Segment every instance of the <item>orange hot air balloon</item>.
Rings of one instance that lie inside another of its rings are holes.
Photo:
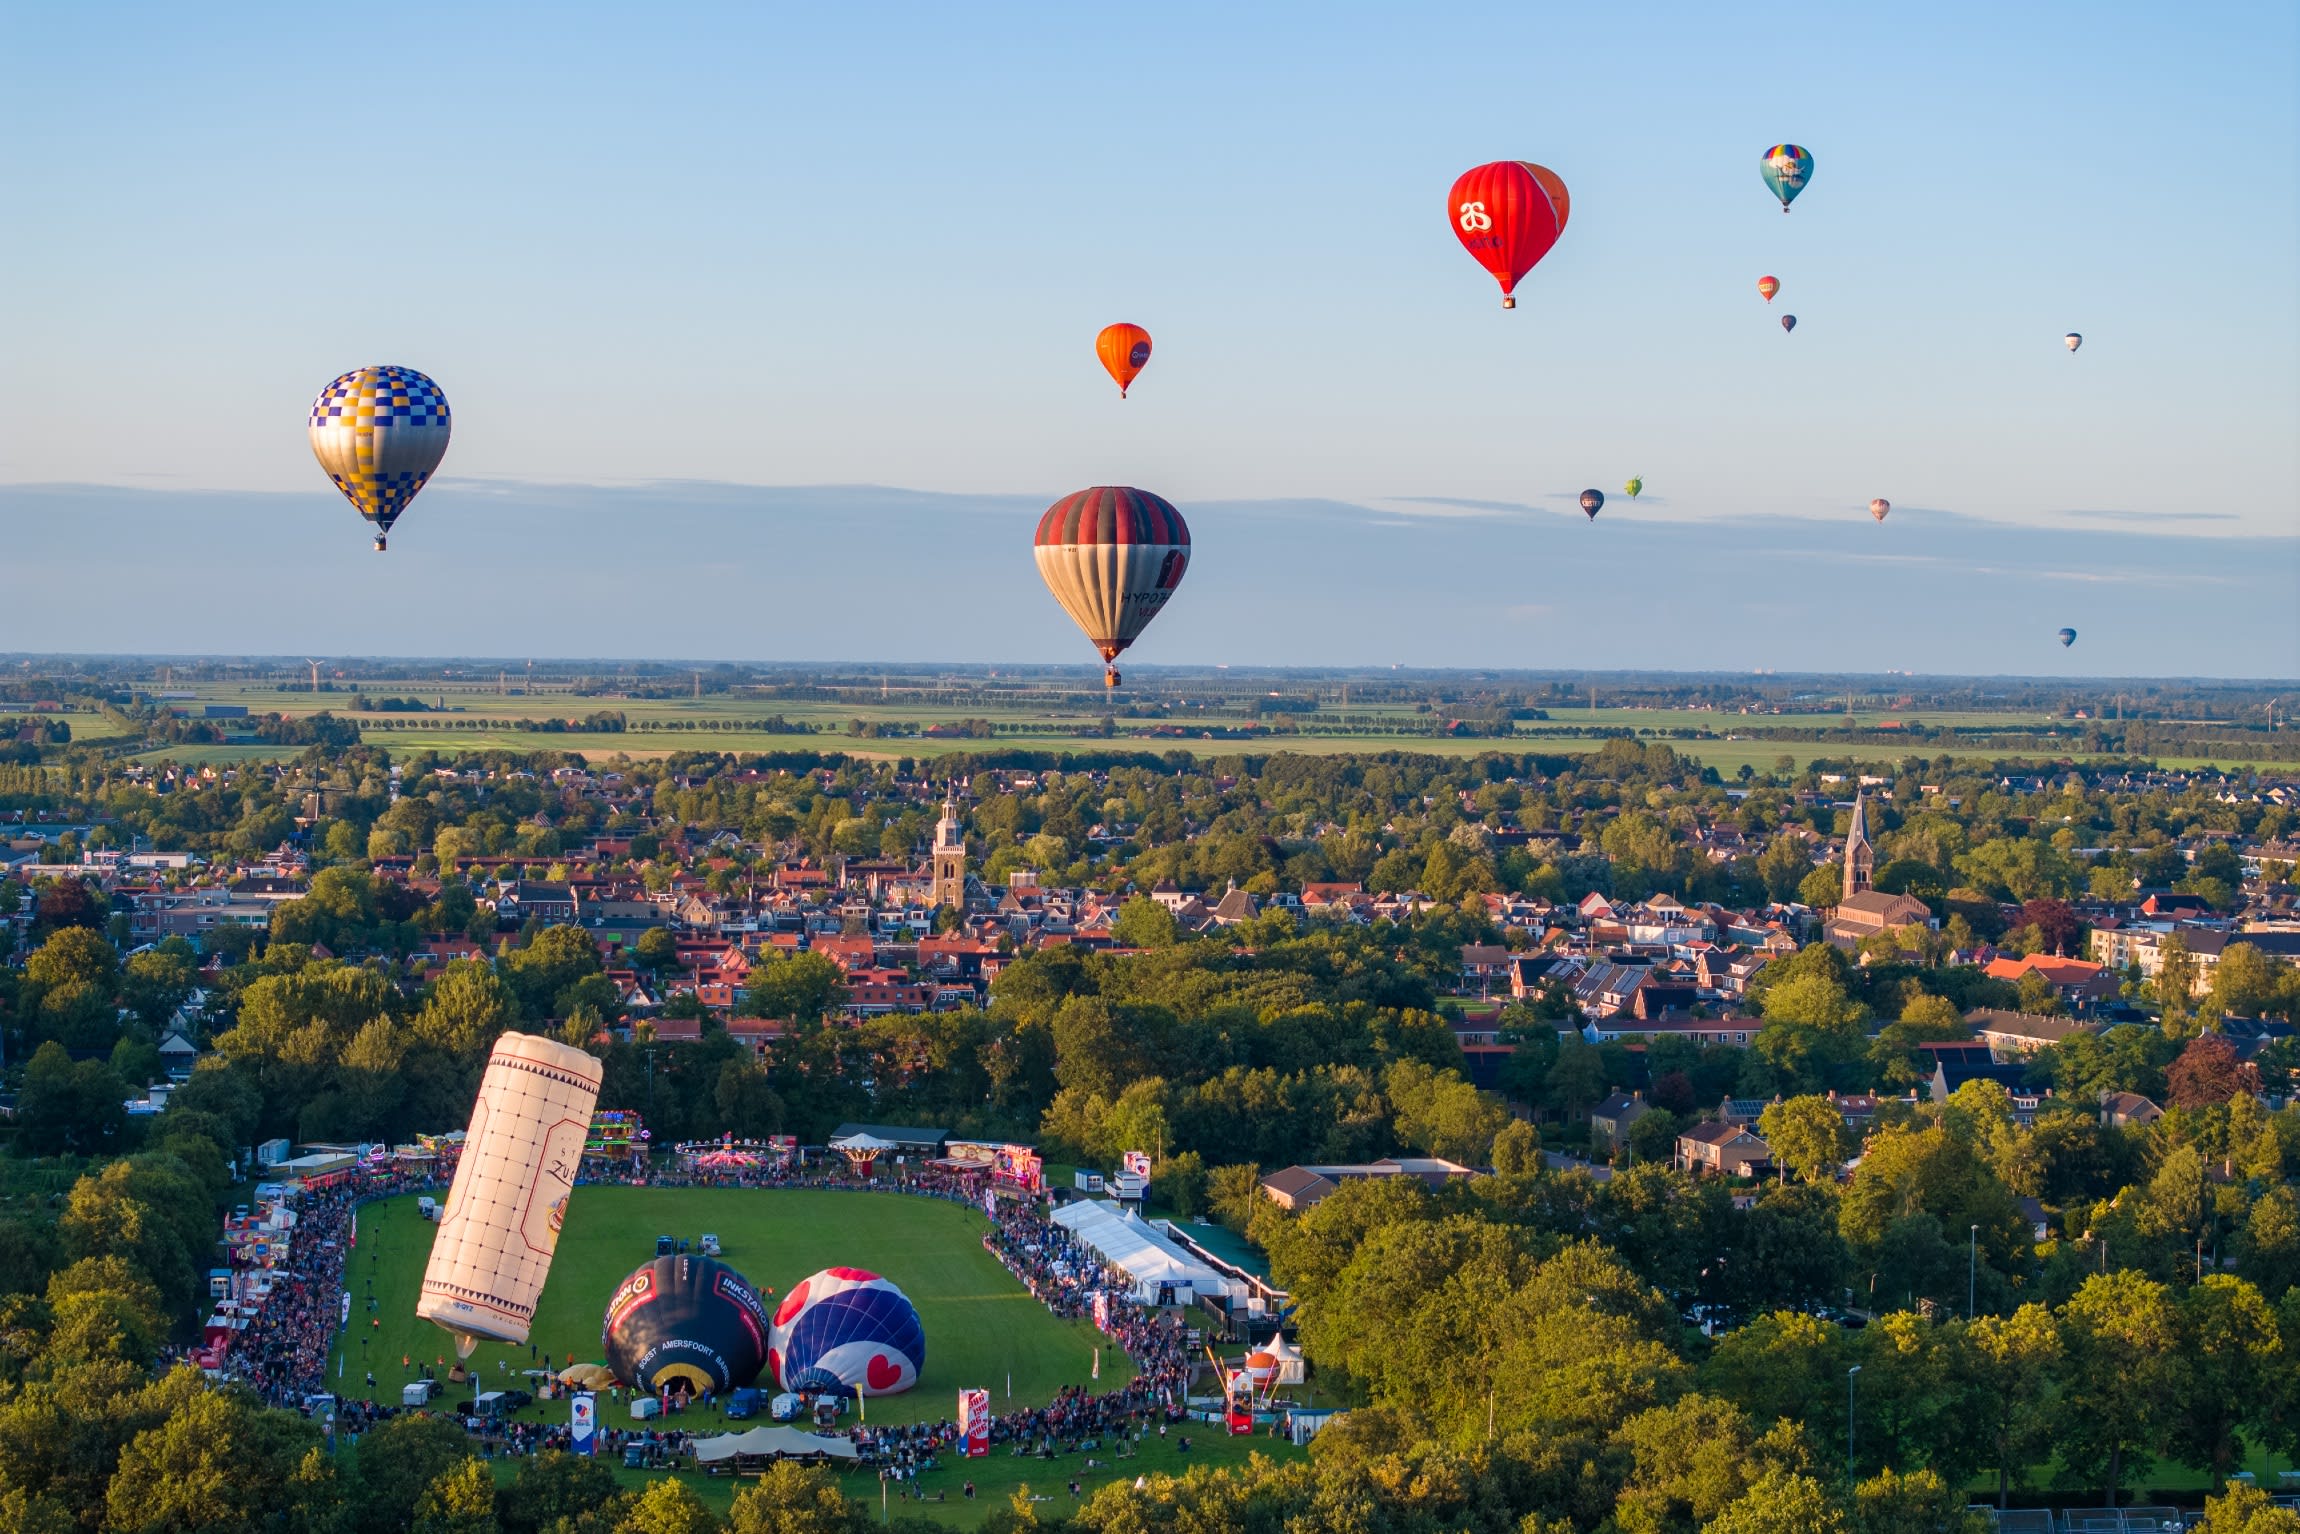
[[[1097,354],[1104,367],[1120,387],[1122,398],[1126,397],[1127,389],[1149,360],[1152,344],[1150,334],[1139,326],[1129,323],[1117,323],[1106,327],[1098,334],[1096,345]]]
[[[1761,277],[1757,284],[1758,290],[1765,301],[1769,302],[1775,297],[1781,286],[1779,281],[1775,276],[1767,275]]]

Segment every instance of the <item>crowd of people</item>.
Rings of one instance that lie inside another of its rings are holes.
[[[1049,1403],[989,1415],[988,1440],[1013,1455],[1046,1458],[1083,1452],[1089,1468],[1132,1456],[1134,1445],[1188,1421],[1186,1390],[1195,1363],[1181,1319],[1134,1302],[1125,1279],[1025,1197],[987,1195],[979,1176],[905,1165],[865,1179],[843,1165],[656,1170],[641,1160],[586,1159],[580,1181],[647,1187],[798,1187],[903,1193],[963,1204],[986,1213],[985,1247],[1055,1316],[1073,1320],[1094,1315],[1099,1295],[1110,1341],[1136,1366],[1132,1379],[1107,1393],[1067,1385]],[[286,1264],[272,1270],[270,1292],[226,1351],[221,1372],[252,1387],[270,1404],[298,1408],[330,1392],[325,1367],[334,1333],[376,1324],[374,1296],[354,1297],[348,1276],[357,1209],[373,1199],[438,1189],[452,1166],[377,1164],[333,1185],[287,1195],[297,1215]],[[932,1423],[854,1426],[847,1434],[863,1461],[888,1479],[908,1483],[959,1445],[959,1424],[946,1418]],[[467,1419],[483,1454],[517,1457],[571,1446],[567,1423]],[[688,1430],[619,1429],[600,1426],[599,1450],[619,1456],[636,1444],[643,1464],[678,1464],[690,1455],[696,1434]],[[369,1398],[342,1401],[336,1427],[353,1438],[403,1411],[428,1409],[376,1401],[368,1371]]]

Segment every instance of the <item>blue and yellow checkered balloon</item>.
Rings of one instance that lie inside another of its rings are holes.
[[[314,454],[335,485],[359,513],[377,526],[376,549],[383,550],[387,532],[442,462],[451,432],[450,411],[443,392],[431,378],[415,370],[394,366],[371,366],[341,375],[323,389],[312,405],[307,429]]]

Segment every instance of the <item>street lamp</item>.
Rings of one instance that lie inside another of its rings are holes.
[[[1854,1410],[1856,1377],[1861,1371],[1861,1365],[1853,1365],[1848,1370],[1848,1436],[1847,1465],[1849,1482],[1855,1478],[1855,1425]]]

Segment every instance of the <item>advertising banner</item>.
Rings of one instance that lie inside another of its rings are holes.
[[[1122,1170],[1126,1175],[1147,1179],[1151,1174],[1151,1158],[1147,1152],[1130,1150],[1122,1153]]]
[[[595,1395],[586,1392],[573,1395],[571,1402],[571,1452],[590,1456],[596,1452]]]
[[[988,1454],[990,1425],[989,1395],[986,1389],[963,1389],[958,1392],[958,1416],[960,1447],[965,1457],[982,1457]]]
[[[1106,1334],[1110,1329],[1109,1297],[1106,1293],[1097,1291],[1094,1295],[1092,1302],[1092,1313],[1095,1326]]]

